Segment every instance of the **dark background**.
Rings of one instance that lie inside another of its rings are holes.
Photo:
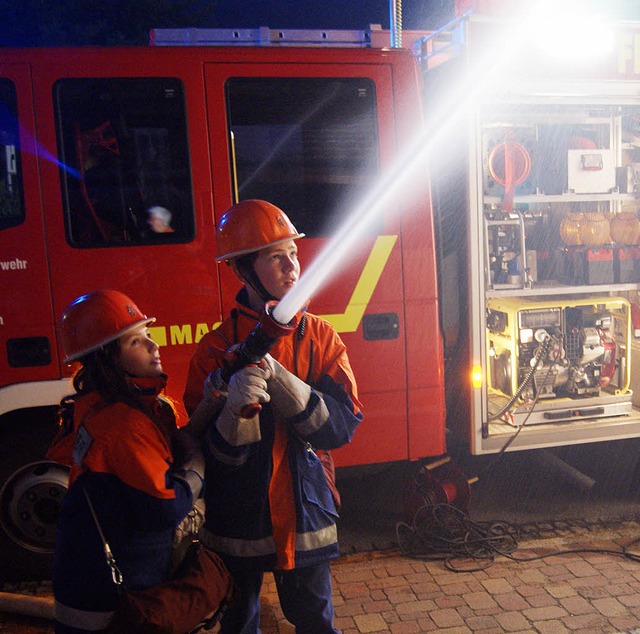
[[[115,45],[122,44],[147,45],[150,28],[198,27],[203,28],[256,28],[262,26],[279,29],[290,28],[325,29],[366,29],[371,24],[381,24],[388,29],[390,21],[388,0],[357,0],[351,3],[340,0],[54,0],[0,0],[0,46],[87,45]],[[403,22],[407,22],[406,28],[437,28],[453,17],[453,0],[414,0],[403,9]]]
[[[116,45],[120,44],[147,45],[149,30],[155,28],[193,27],[208,28],[254,28],[265,26],[276,29],[294,28],[303,29],[367,29],[372,24],[380,24],[386,30],[390,25],[391,0],[356,0],[348,3],[343,0],[0,0],[0,46]],[[454,17],[454,0],[399,0],[403,29],[426,30],[438,28]],[[580,0],[581,11],[592,5],[613,18],[635,20],[640,19],[640,0]],[[506,4],[516,5],[526,0],[502,0]]]

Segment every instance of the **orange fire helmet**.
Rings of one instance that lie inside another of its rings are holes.
[[[98,349],[140,326],[154,322],[156,318],[147,318],[129,297],[118,291],[112,290],[101,290],[82,295],[75,300],[65,309],[59,323],[59,332],[62,347],[66,355],[64,362],[69,363],[78,359],[85,355]]]
[[[280,209],[271,203],[261,200],[250,199],[239,202],[224,213],[216,230],[216,246],[217,254],[216,261],[227,260],[263,249],[288,240],[302,238],[304,234],[298,232],[285,213]]]

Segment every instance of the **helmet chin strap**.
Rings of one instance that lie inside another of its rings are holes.
[[[236,265],[238,271],[247,284],[257,293],[263,303],[264,304],[277,299],[268,292],[260,280],[253,267],[253,262],[243,258],[238,258]]]

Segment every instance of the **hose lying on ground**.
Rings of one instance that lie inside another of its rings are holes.
[[[53,597],[37,596],[13,593],[0,592],[0,612],[18,614],[52,620],[54,619],[54,614]]]
[[[470,572],[488,569],[499,555],[516,562],[525,562],[542,559],[553,556],[587,552],[620,556],[633,561],[640,562],[640,554],[629,552],[630,548],[640,541],[639,537],[616,550],[580,548],[562,550],[529,557],[519,557],[512,555],[518,548],[519,531],[515,526],[506,522],[473,522],[465,512],[450,504],[435,504],[428,502],[419,508],[415,513],[411,524],[400,522],[396,524],[396,532],[399,548],[404,555],[415,559],[442,560],[446,568],[454,572]]]

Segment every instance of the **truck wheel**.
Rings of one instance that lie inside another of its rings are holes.
[[[0,447],[4,448],[0,460],[0,581],[46,580],[51,578],[51,565],[55,542],[55,534],[61,502],[66,492],[69,472],[67,467],[44,459],[45,452],[55,433],[55,417],[49,411],[32,413],[28,419],[14,415],[2,419],[0,427]]]
[[[21,547],[37,553],[51,554],[55,547],[55,534],[59,513],[61,500],[66,492],[69,473],[69,469],[57,463],[46,461],[27,464],[12,475],[0,491],[0,524],[10,538]]]

